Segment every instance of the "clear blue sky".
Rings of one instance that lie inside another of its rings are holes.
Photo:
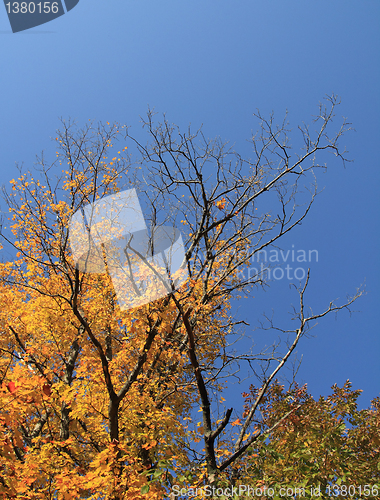
[[[337,93],[343,101],[337,112],[347,117],[355,128],[344,140],[354,161],[345,168],[331,157],[330,170],[318,178],[319,188],[326,187],[319,196],[308,219],[283,244],[283,249],[318,249],[320,261],[313,266],[307,303],[317,312],[333,299],[350,294],[365,280],[368,293],[354,308],[361,311],[350,317],[347,313],[321,320],[313,339],[306,339],[299,349],[304,359],[298,378],[307,382],[314,396],[328,393],[332,383],[343,384],[348,377],[356,388],[365,389],[359,404],[366,406],[372,398],[379,395],[380,366],[379,289],[379,89],[379,46],[380,6],[378,0],[238,0],[106,0],[81,0],[71,12],[47,24],[14,35],[11,31],[5,9],[0,7],[0,89],[1,93],[0,184],[7,184],[16,173],[14,162],[22,162],[31,169],[35,154],[51,147],[50,139],[59,125],[59,117],[76,119],[80,125],[91,119],[126,123],[138,132],[139,120],[149,105],[181,126],[203,124],[205,136],[219,136],[234,143],[237,150],[248,156],[250,131],[257,126],[251,115],[258,107],[264,115],[273,110],[280,120],[287,108],[292,125],[310,120],[324,94]],[[278,310],[278,322],[295,298],[284,280],[275,283],[269,292],[256,294],[249,304],[242,305],[240,314],[254,325],[263,311]]]

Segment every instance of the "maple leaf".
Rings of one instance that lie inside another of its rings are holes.
[[[18,388],[13,381],[12,381],[7,384],[7,387],[10,393],[15,393]]]

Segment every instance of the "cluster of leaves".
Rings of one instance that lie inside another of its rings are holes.
[[[296,384],[287,391],[277,382],[272,385],[262,402],[260,409],[265,419],[256,425],[264,431],[263,438],[259,440],[250,448],[245,471],[240,470],[238,484],[254,484],[257,488],[271,487],[278,493],[281,487],[292,489],[304,488],[305,492],[304,498],[313,498],[312,492],[317,486],[321,492],[320,498],[328,498],[339,489],[333,490],[333,485],[351,487],[351,496],[359,497],[359,486],[370,485],[380,492],[380,398],[375,398],[368,409],[358,410],[357,399],[361,391],[352,389],[349,380],[340,388],[334,385],[332,395],[315,400],[306,390],[306,386],[300,387]],[[265,430],[278,421],[278,416],[293,410],[292,414],[286,419],[265,439]],[[258,390],[252,387],[249,394],[244,394],[248,409],[250,401]],[[347,494],[338,494],[337,498],[346,498]],[[375,498],[378,496],[369,494],[366,498]]]

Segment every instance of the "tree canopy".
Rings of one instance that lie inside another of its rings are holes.
[[[319,485],[323,491],[338,477],[353,485],[379,483],[379,400],[374,400],[372,409],[357,411],[357,391],[352,391],[348,383],[329,398],[316,401],[294,382],[287,390],[277,382],[279,372],[291,358],[298,343],[320,317],[350,306],[363,292],[359,290],[343,304],[329,303],[320,313],[312,313],[304,301],[310,275],[298,288],[299,306],[294,312],[295,329],[271,325],[282,333],[283,342],[264,352],[239,351],[237,341],[249,327],[232,312],[234,301],[251,295],[253,289],[269,285],[261,274],[242,273],[254,255],[272,245],[306,219],[317,191],[313,184],[307,203],[299,186],[311,183],[314,170],[326,167],[322,161],[328,151],[346,161],[338,141],[349,127],[345,121],[334,130],[332,122],[338,101],[333,95],[325,105],[320,105],[314,131],[300,126],[303,148],[297,153],[291,149],[287,120],[276,126],[273,115],[267,120],[258,113],[259,131],[251,139],[253,157],[246,160],[218,139],[206,140],[201,130],[182,132],[165,120],[157,124],[151,111],[143,124],[148,135],[147,145],[129,135],[127,127],[116,124],[89,124],[82,129],[64,120],[56,138],[56,159],[49,164],[42,155],[34,172],[23,171],[4,194],[10,215],[2,230],[3,243],[14,251],[14,259],[0,265],[1,382],[0,403],[0,492],[3,498],[68,499],[74,498],[97,499],[169,498],[174,485],[222,487],[249,484],[259,487],[285,484],[299,486]],[[69,228],[73,215],[113,194],[136,188],[150,235],[163,225],[181,230],[184,244],[186,279],[158,299],[145,276],[146,290],[155,299],[127,310],[120,307],[103,245],[104,269],[100,272],[86,272],[77,265],[70,244]],[[252,385],[244,391],[240,408],[233,408],[222,398],[230,376],[244,362],[252,371]],[[258,210],[259,198],[269,195],[274,211]]]

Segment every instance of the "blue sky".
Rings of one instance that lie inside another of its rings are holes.
[[[11,32],[5,9],[0,8],[0,45],[1,135],[0,183],[6,185],[16,174],[15,161],[32,168],[35,155],[44,149],[52,151],[51,139],[59,125],[59,117],[76,119],[80,125],[91,119],[127,123],[139,134],[139,121],[149,105],[180,126],[202,125],[206,137],[220,136],[234,144],[236,150],[247,156],[251,153],[247,141],[257,125],[252,116],[257,107],[265,115],[273,110],[280,122],[287,108],[293,128],[303,121],[310,121],[324,95],[335,92],[343,100],[336,117],[346,116],[357,131],[347,134],[343,141],[355,161],[344,167],[331,156],[328,172],[318,176],[318,186],[325,189],[317,198],[309,218],[283,242],[283,249],[318,249],[319,261],[313,265],[307,301],[317,313],[331,300],[351,294],[365,281],[368,294],[359,300],[354,308],[360,311],[351,316],[346,312],[321,320],[314,332],[315,338],[305,339],[297,351],[304,356],[298,379],[307,382],[313,395],[328,394],[333,383],[343,384],[347,378],[364,391],[359,403],[365,407],[372,398],[379,395],[380,364],[379,315],[379,156],[377,151],[379,134],[379,45],[380,5],[377,0],[334,0],[259,0],[162,0],[81,0],[71,12],[47,24],[16,34]],[[280,280],[265,293],[256,292],[250,302],[242,305],[238,314],[255,326],[262,312],[274,309],[279,322],[296,298],[285,280]]]

